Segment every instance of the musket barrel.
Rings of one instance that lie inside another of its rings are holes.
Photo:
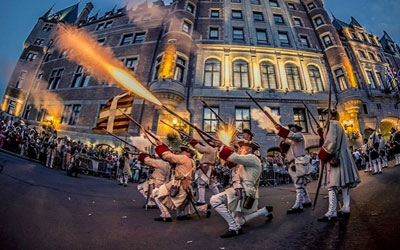
[[[248,91],[246,91],[246,93],[250,98],[258,107],[267,117],[274,125],[277,124],[278,124],[270,114],[262,108],[262,106],[252,97]]]

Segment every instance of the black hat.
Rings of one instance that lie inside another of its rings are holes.
[[[127,152],[130,152],[130,148],[128,147],[124,147],[124,149],[123,150]],[[86,144],[85,146],[87,146]]]
[[[250,137],[254,137],[254,135],[251,131],[250,129],[243,129],[243,133],[247,133],[248,134],[252,136]]]
[[[241,147],[242,146],[247,146],[251,147],[254,151],[258,150],[260,147],[261,146],[257,143],[252,141],[243,140],[239,140],[241,141],[238,141],[238,145]]]
[[[295,127],[300,133],[303,129],[304,128],[296,124],[289,124],[288,126],[290,130],[292,127]]]
[[[368,130],[374,131],[376,130],[370,127],[368,127]]]

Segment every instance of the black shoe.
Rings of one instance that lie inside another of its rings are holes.
[[[164,217],[166,218],[162,217],[157,217],[159,218],[154,218],[154,221],[165,222],[172,222],[172,218],[170,217]]]
[[[273,207],[271,206],[267,206],[265,207],[266,209],[269,213],[273,212]]]
[[[323,216],[323,217],[316,219],[320,222],[335,222],[337,218],[338,217],[331,217]]]
[[[195,205],[197,206],[201,206],[207,204],[204,202],[196,202]]]
[[[312,206],[312,202],[305,202],[307,203],[302,203],[303,208],[306,207],[311,207]]]
[[[222,235],[219,236],[222,238],[229,238],[241,235],[242,233],[243,235],[243,230],[241,228],[238,230],[229,230],[225,233]]]
[[[371,175],[375,175],[379,173],[378,172],[375,172]]]
[[[147,206],[147,209],[155,209],[158,207],[155,205],[151,205],[153,206]],[[144,205],[141,207],[146,209],[146,205]]]
[[[124,185],[122,183],[118,183],[118,185]]]
[[[189,216],[185,215],[183,216],[179,216],[178,215],[177,220],[182,221],[186,220],[190,220],[192,218]]]
[[[271,222],[273,218],[273,214],[271,213],[270,212],[267,216],[266,223],[267,223]]]
[[[127,187],[127,184],[124,184],[124,187]]]
[[[349,218],[350,217],[350,213],[340,212],[338,213],[338,217],[345,218]]]
[[[211,215],[211,205],[209,204],[207,205],[206,218],[209,218]]]
[[[381,174],[384,172],[380,171],[377,173]]]
[[[291,208],[287,210],[287,214],[293,214],[303,212],[303,208]]]

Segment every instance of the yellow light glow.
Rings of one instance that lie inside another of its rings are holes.
[[[170,79],[173,77],[173,73],[175,57],[176,53],[176,48],[175,44],[167,44],[165,49],[163,58],[161,63],[159,75],[159,78],[163,78]]]
[[[176,118],[173,118],[172,121],[173,125],[176,125],[178,122]]]
[[[163,104],[146,88],[131,74],[125,70],[117,67],[109,66],[109,69],[110,73],[113,77],[123,88],[148,101],[154,104],[161,106]]]
[[[233,137],[234,136],[236,132],[236,128],[232,125],[234,124],[228,124],[223,126],[218,130],[216,134],[217,134],[218,141],[219,140],[224,144],[228,146],[231,144]]]
[[[353,88],[357,88],[358,86],[356,78],[354,74],[352,66],[348,58],[344,58],[343,60],[343,64],[346,70],[350,86]]]
[[[66,51],[68,55],[68,59],[75,62],[85,68],[85,71],[95,78],[100,82],[105,81],[109,83],[117,82],[120,87],[131,92],[136,95],[147,100],[157,105],[161,105],[161,102],[149,91],[144,86],[133,74],[122,65],[121,61],[115,58],[112,50],[109,48],[101,46],[92,36],[83,29],[78,29],[71,26],[60,26],[57,32],[57,40],[56,44],[61,51]]]

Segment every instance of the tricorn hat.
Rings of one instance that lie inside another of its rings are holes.
[[[293,126],[294,127],[299,131],[302,131],[303,129],[304,128],[296,124],[289,124],[288,126],[290,130]]]
[[[241,147],[242,146],[246,146],[250,147],[255,151],[259,149],[260,147],[261,146],[257,143],[252,141],[243,140],[239,140],[241,141],[238,141],[238,145]]]
[[[252,136],[253,138],[254,136],[254,135],[251,131],[250,129],[243,129],[243,133],[246,133]]]

